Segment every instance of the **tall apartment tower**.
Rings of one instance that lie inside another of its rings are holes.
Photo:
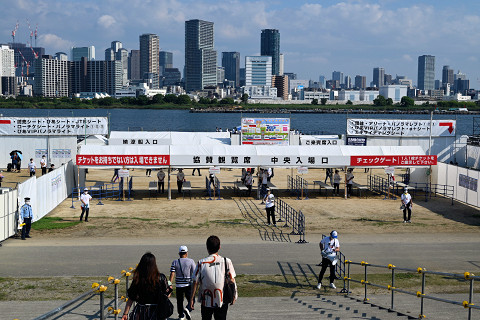
[[[36,96],[51,97],[68,97],[70,93],[69,90],[69,61],[64,61],[55,59],[51,56],[45,55],[35,61],[35,72],[34,93]]]
[[[434,90],[435,72],[435,56],[427,55],[423,55],[418,57],[418,81],[417,88],[421,90]]]
[[[155,34],[143,34],[139,36],[140,46],[140,77],[143,78],[147,74],[155,74],[158,78],[159,72],[159,37]]]
[[[217,82],[217,52],[214,48],[214,26],[213,22],[194,19],[185,22],[185,88],[187,92],[198,90],[202,90],[206,87],[211,86],[216,86]]]
[[[442,70],[442,85],[448,84],[453,85],[454,81],[454,70],[449,67],[451,66],[445,65]]]
[[[356,75],[355,78],[355,82],[354,87],[358,89],[365,89],[366,87],[366,76]]]
[[[128,59],[128,66],[129,64],[128,73],[128,79],[133,80],[137,80],[141,79],[140,66],[140,50],[131,50]]]
[[[384,82],[385,72],[384,68],[378,67],[377,67],[373,69],[373,80],[372,82],[375,87],[379,88],[384,85]]]
[[[344,82],[343,72],[337,71],[333,71],[332,74],[332,80],[337,81],[338,81],[341,86]]]
[[[263,56],[272,56],[272,75],[280,75],[280,32],[276,29],[263,29],[261,32],[261,47],[260,54]]]
[[[245,60],[246,86],[272,86],[272,57],[268,56],[246,56]]]
[[[235,83],[235,87],[239,87],[240,85],[240,53],[238,52],[222,52],[222,67],[224,67],[225,71],[225,79],[236,82]]]
[[[86,57],[88,61],[96,60],[95,59],[95,48],[94,46],[91,46],[87,47],[72,47],[71,52],[71,61],[81,61],[81,57]]]
[[[15,69],[14,54],[14,50],[8,46],[4,45],[0,45],[0,95],[8,95],[15,94],[14,89],[13,91],[13,86],[7,85],[10,83],[15,83]]]

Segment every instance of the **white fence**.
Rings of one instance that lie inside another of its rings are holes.
[[[0,194],[0,242],[14,235],[16,230],[16,225],[17,221],[16,217],[17,207],[17,202],[18,192],[16,189],[5,193]]]
[[[432,183],[454,186],[454,199],[478,207],[480,206],[480,195],[478,191],[478,182],[480,178],[480,171],[468,169],[457,166],[439,162],[436,166],[432,166]]]

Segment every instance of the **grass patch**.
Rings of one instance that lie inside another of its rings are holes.
[[[42,230],[53,230],[69,228],[77,225],[81,222],[80,221],[76,221],[64,220],[63,218],[57,217],[45,217],[37,221],[32,224],[32,229],[37,231]]]

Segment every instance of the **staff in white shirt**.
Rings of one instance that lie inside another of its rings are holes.
[[[413,205],[412,198],[410,194],[408,192],[408,188],[407,190],[405,187],[404,192],[401,196],[401,200],[403,208],[403,216],[404,220],[403,223],[411,223],[411,209]],[[408,212],[408,218],[407,215],[407,210]]]
[[[80,221],[82,221],[84,213],[85,215],[85,222],[88,222],[89,208],[89,202],[92,198],[88,193],[88,189],[86,188],[84,188],[84,192],[81,196],[80,198],[81,202],[81,206],[82,212],[80,217]]]
[[[47,164],[46,157],[47,156],[43,155],[40,161],[41,168],[42,174],[43,175],[47,173]]]

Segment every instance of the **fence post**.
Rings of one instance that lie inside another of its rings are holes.
[[[347,294],[347,297],[350,292],[349,288],[350,288],[350,261],[348,262],[347,273],[347,287],[346,296]]]
[[[421,301],[421,309],[420,313],[419,318],[424,318],[424,304],[425,286],[426,274],[422,272],[422,284]]]
[[[472,305],[473,301],[473,295],[474,291],[473,284],[474,279],[470,279],[470,284],[469,301],[469,305]],[[468,320],[471,320],[472,310],[473,309],[469,307],[468,310]]]
[[[368,273],[367,271],[368,263],[362,261],[362,262],[364,266],[364,302],[366,302],[370,299],[367,298],[367,285],[368,281],[367,274]]]
[[[72,189],[72,204],[70,208],[75,209],[74,204],[74,193],[76,188],[74,186]]]
[[[394,296],[395,290],[394,292],[395,286],[395,270],[396,269],[392,268],[392,273],[391,290],[391,308],[390,308],[393,312],[394,308]]]
[[[115,279],[114,282],[114,308],[116,312],[118,309],[118,285],[120,281],[117,279]],[[118,314],[119,313],[115,312],[115,320],[119,319],[118,318]]]

